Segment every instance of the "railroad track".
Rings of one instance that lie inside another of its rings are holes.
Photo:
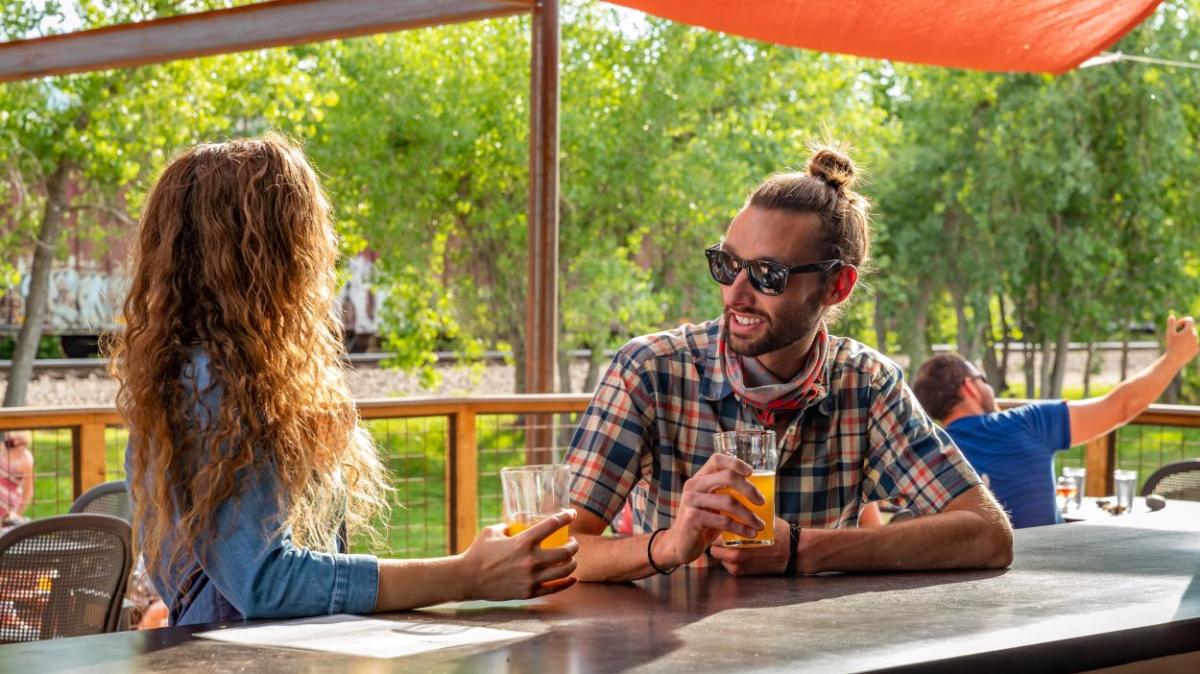
[[[34,362],[34,377],[44,374],[60,377],[85,377],[91,374],[103,374],[106,370],[109,360],[100,358],[66,358],[62,359],[39,359]],[[379,368],[381,363],[393,354],[387,353],[353,353],[347,355],[346,360],[352,368],[373,369]],[[511,351],[486,351],[478,359],[490,363],[500,363],[512,357]],[[435,352],[438,364],[453,365],[464,359],[458,352],[448,351]],[[584,359],[590,357],[591,352],[587,350],[573,350],[567,353],[573,358]],[[6,375],[12,364],[12,360],[0,360],[0,375]]]

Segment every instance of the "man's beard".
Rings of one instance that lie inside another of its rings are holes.
[[[724,326],[728,344],[733,351],[743,356],[756,357],[781,349],[814,334],[822,316],[820,296],[815,294],[811,301],[797,311],[782,317],[771,317],[764,314],[751,314],[763,318],[767,327],[765,333],[756,339],[748,340],[732,334],[729,328],[732,317],[726,312]]]

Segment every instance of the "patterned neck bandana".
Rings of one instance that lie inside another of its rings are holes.
[[[797,374],[789,381],[781,381],[755,358],[743,356],[728,348],[724,333],[720,334],[718,347],[725,374],[731,384],[734,394],[745,410],[750,411],[764,428],[771,428],[776,424],[776,413],[801,409],[825,394],[825,385],[820,379],[820,374],[825,365],[828,345],[828,332],[822,323],[806,356],[806,361]]]

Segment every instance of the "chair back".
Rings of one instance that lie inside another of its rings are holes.
[[[112,481],[95,486],[77,498],[70,508],[69,513],[87,513],[108,515],[121,518],[128,522],[132,522],[132,510],[128,490],[124,481]]]
[[[1141,491],[1142,495],[1158,494],[1169,499],[1176,499],[1200,502],[1200,459],[1191,459],[1170,463],[1162,466],[1149,476],[1145,482]]]
[[[28,641],[112,632],[117,629],[121,606],[132,565],[130,524],[120,518],[96,514],[70,514],[36,520],[13,528],[0,536],[0,643]]]

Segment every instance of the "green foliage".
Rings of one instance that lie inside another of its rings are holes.
[[[1008,334],[1036,343],[1043,358],[1028,391],[1047,397],[1060,395],[1061,379],[1054,379],[1053,362],[1059,343],[1124,337],[1124,326],[1139,320],[1164,325],[1168,309],[1186,310],[1197,290],[1195,201],[1180,197],[1199,175],[1194,102],[1200,78],[1191,70],[1125,64],[1072,72],[1057,78],[960,72],[920,67],[897,67],[890,112],[903,128],[903,142],[893,151],[876,194],[879,205],[882,321],[901,333],[901,343],[917,363],[925,357],[930,340],[957,341],[959,350],[976,355]],[[1166,3],[1155,16],[1116,46],[1126,53],[1186,56],[1200,20],[1192,3]],[[912,316],[936,315],[940,309],[952,312],[947,321],[912,321]],[[1007,303],[1006,325],[1000,323],[999,300]]]
[[[51,359],[63,357],[59,338],[54,336],[44,336],[39,340],[39,344],[36,357],[40,359]],[[15,337],[5,335],[0,337],[0,359],[11,359],[15,348]]]

